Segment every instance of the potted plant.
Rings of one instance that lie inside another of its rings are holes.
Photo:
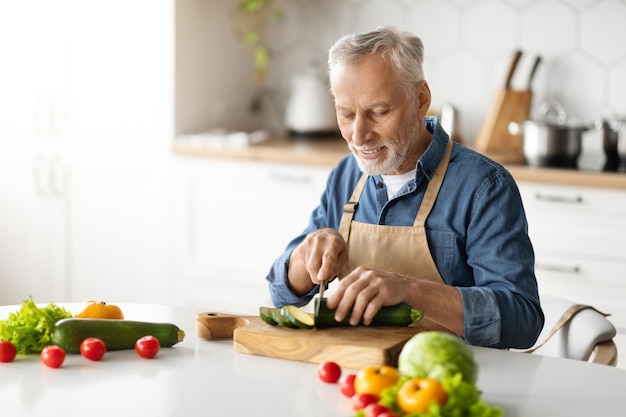
[[[251,47],[253,51],[256,81],[261,84],[266,78],[270,59],[271,58],[269,49],[263,38],[263,29],[269,24],[283,20],[285,13],[285,6],[293,0],[239,0],[234,21],[235,29],[235,34]]]

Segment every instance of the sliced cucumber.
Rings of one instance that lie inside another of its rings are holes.
[[[310,329],[314,327],[315,322],[313,316],[297,307],[292,305],[286,305],[281,308],[280,311],[281,316],[296,327],[303,329]]]
[[[280,310],[281,312],[281,308],[274,308],[270,310],[270,311],[272,319],[279,325],[283,327],[290,328],[295,328],[297,327],[281,315]]]
[[[259,308],[259,310],[260,318],[266,323],[270,325],[276,325],[279,323],[274,320],[272,312],[273,308],[264,306],[263,306]]]

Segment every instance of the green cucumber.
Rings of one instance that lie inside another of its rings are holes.
[[[56,322],[53,330],[52,343],[62,348],[68,353],[80,353],[80,343],[89,336],[101,339],[105,343],[108,350],[134,349],[136,341],[142,337],[149,335],[156,337],[162,347],[170,347],[182,341],[185,335],[184,331],[174,324],[168,323],[158,323],[138,321],[106,319],[67,318]]]
[[[283,327],[290,328],[295,328],[297,327],[288,320],[282,316],[280,312],[281,308],[272,308],[270,311],[271,316],[277,324]]]
[[[270,325],[277,325],[278,323],[274,320],[272,312],[273,308],[263,306],[259,308],[259,314],[261,319],[266,323]]]
[[[282,317],[293,325],[298,328],[305,329],[312,329],[315,323],[313,316],[297,307],[293,305],[287,305],[280,308],[280,313]]]
[[[420,320],[424,314],[419,310],[414,309],[409,305],[405,303],[392,306],[386,306],[381,308],[374,317],[370,326],[401,326],[405,327]],[[320,299],[316,297],[314,307],[315,314],[314,319],[316,328],[323,328],[349,326],[349,320],[351,312],[340,322],[336,321],[334,317],[335,311],[328,308],[326,304],[326,299]]]

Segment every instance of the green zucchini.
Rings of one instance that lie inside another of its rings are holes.
[[[182,341],[185,335],[184,331],[174,324],[124,320],[98,319],[68,318],[56,322],[53,330],[52,343],[63,348],[68,353],[79,353],[81,341],[89,337],[95,337],[104,341],[108,350],[133,349],[137,340],[148,335],[156,337],[162,347],[170,347]]]
[[[271,316],[277,324],[283,327],[290,328],[295,328],[297,327],[288,320],[281,315],[280,308],[272,308],[270,311]]]
[[[265,322],[270,325],[277,325],[278,323],[274,320],[272,311],[273,309],[274,308],[263,306],[259,308],[259,314],[261,319]]]
[[[420,320],[424,316],[420,310],[413,309],[410,305],[404,303],[392,306],[386,306],[381,308],[374,317],[370,326],[401,326],[405,327]],[[326,305],[327,300],[316,298],[314,306],[315,315],[314,318],[316,328],[323,328],[349,326],[349,320],[351,312],[340,322],[336,321],[334,316],[335,310],[329,309]]]
[[[313,316],[297,307],[293,305],[287,305],[280,308],[280,313],[282,317],[293,325],[298,328],[305,329],[312,329],[315,323]]]

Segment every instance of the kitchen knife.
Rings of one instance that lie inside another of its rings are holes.
[[[321,303],[321,301],[324,297],[325,290],[327,285],[335,279],[338,277],[336,276],[335,276],[330,279],[326,280],[325,280],[320,283],[320,287],[319,296],[320,302],[318,303],[314,313],[316,317],[318,316]]]
[[[522,51],[520,50],[516,50],[514,54],[513,58],[508,71],[505,83],[505,89],[510,89],[511,82],[516,68],[522,55]]]
[[[536,56],[528,78],[527,87],[530,91],[531,85],[536,73],[538,67],[541,61],[541,57],[540,56]]]
[[[325,280],[320,283],[319,300],[315,313],[315,317],[318,317],[321,304],[322,304],[321,300],[323,299],[327,280]]]

